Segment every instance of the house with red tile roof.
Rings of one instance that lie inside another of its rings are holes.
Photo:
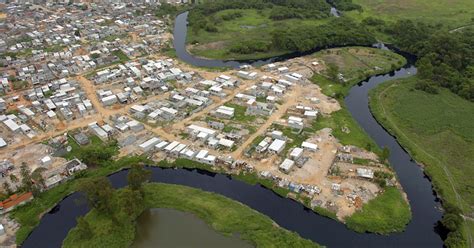
[[[5,200],[0,203],[0,213],[3,214],[8,212],[12,210],[17,206],[22,205],[32,200],[33,196],[31,192],[26,192],[28,193],[19,194],[21,195],[15,194],[11,195],[8,199]]]

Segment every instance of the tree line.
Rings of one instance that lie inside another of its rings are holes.
[[[314,26],[304,25],[286,27],[282,27],[274,31],[272,41],[274,48],[291,51],[305,52],[319,48],[323,48],[336,46],[359,45],[370,45],[376,42],[375,36],[362,25],[355,22],[351,19],[344,17],[339,18],[333,19],[326,24],[320,25],[316,28]]]
[[[437,93],[437,87],[443,87],[468,100],[474,101],[474,28],[468,28],[455,32],[451,32],[447,30],[440,25],[431,25],[426,23],[407,20],[401,20],[387,26],[385,31],[393,37],[394,44],[402,50],[412,53],[418,57],[417,65],[418,71],[418,75],[422,80],[418,82],[416,88],[431,93]]]

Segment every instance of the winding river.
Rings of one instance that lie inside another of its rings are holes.
[[[369,90],[386,81],[410,76],[417,72],[412,60],[405,67],[384,75],[373,76],[353,87],[345,100],[347,107],[357,121],[381,148],[385,146],[391,150],[390,161],[396,171],[403,188],[407,192],[413,214],[413,218],[405,232],[385,236],[367,233],[357,233],[346,228],[343,224],[321,216],[304,207],[300,203],[281,197],[269,190],[259,185],[251,185],[232,179],[227,176],[199,170],[150,168],[152,172],[152,181],[159,182],[185,185],[220,194],[243,203],[268,216],[281,226],[315,242],[330,247],[442,247],[442,240],[437,229],[437,224],[442,216],[442,212],[438,210],[440,205],[432,189],[432,185],[419,165],[414,162],[409,155],[383,127],[376,122],[368,107],[368,94]],[[22,247],[60,247],[69,230],[75,226],[77,217],[86,214],[89,210],[82,196],[78,193],[74,193],[63,200],[50,212],[45,215],[39,224],[24,243]],[[302,55],[297,53],[263,60],[249,61],[231,61],[209,60],[194,57],[186,51],[185,45],[187,12],[176,17],[174,33],[174,43],[178,57],[182,60],[193,65],[211,67],[237,67],[243,64],[250,64],[257,66]],[[126,185],[126,179],[127,171],[122,171],[109,176],[113,186],[118,188]]]

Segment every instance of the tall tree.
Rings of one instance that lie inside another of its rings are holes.
[[[433,73],[434,68],[429,58],[427,57],[423,57],[417,62],[418,74],[421,77],[425,79],[432,79],[434,71]]]
[[[133,164],[128,174],[127,180],[128,180],[129,187],[133,190],[137,190],[142,191],[143,189],[143,183],[144,183],[150,179],[151,175],[151,171],[145,169],[143,164]]]
[[[132,221],[136,219],[142,212],[145,208],[145,204],[143,196],[139,190],[133,190],[129,188],[126,188],[116,192],[115,197],[115,204],[116,208],[115,216],[114,220],[127,221]]]
[[[10,179],[12,183],[17,183],[19,181],[16,175],[12,174],[10,174]]]
[[[31,176],[31,172],[26,163],[22,163],[21,167],[20,168],[20,173],[22,180],[22,186],[23,190],[27,191],[31,191],[33,187],[33,184]]]
[[[38,186],[45,187],[45,180],[42,175],[43,172],[47,170],[47,169],[43,167],[40,167],[36,169],[31,173],[31,177],[35,182]]]
[[[94,208],[98,211],[107,214],[111,215],[113,210],[112,198],[113,196],[114,190],[111,185],[110,181],[104,177],[97,178],[87,179],[83,181],[78,185],[78,189],[86,195],[89,205]]]

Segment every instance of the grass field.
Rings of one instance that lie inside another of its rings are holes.
[[[244,205],[217,194],[206,192],[188,187],[175,185],[153,183],[145,185],[145,199],[147,208],[169,208],[192,213],[205,221],[215,230],[225,235],[229,235],[238,234],[240,238],[249,242],[256,247],[320,247],[311,241],[302,238],[297,234],[278,227],[271,219],[264,215],[259,213]],[[91,211],[86,217],[94,231],[95,234],[91,240],[84,240],[78,237],[74,229],[70,231],[63,244],[64,247],[129,247],[132,242],[135,235],[135,226],[131,225],[126,225],[116,226],[111,220],[100,215],[95,211]]]
[[[271,40],[271,32],[277,27],[286,26],[292,26],[305,24],[317,26],[327,22],[329,18],[323,20],[309,19],[305,20],[297,19],[291,19],[279,21],[274,21],[269,18],[269,8],[261,11],[253,9],[242,10],[242,17],[220,23],[218,27],[218,32],[208,32],[204,30],[197,32],[191,26],[188,30],[187,39],[187,43],[191,44],[198,43],[198,45],[189,46],[192,54],[203,57],[219,59],[248,59],[265,58],[284,54],[290,51],[271,51],[263,53],[241,54],[230,53],[228,49],[232,44],[245,40],[262,41],[266,42]],[[217,12],[214,16],[220,16],[236,10],[231,9]]]
[[[401,143],[417,161],[425,165],[425,169],[432,179],[437,192],[447,201],[460,207],[464,214],[470,216],[474,216],[474,183],[472,179],[474,175],[474,103],[467,101],[444,89],[440,89],[439,94],[434,95],[413,89],[417,79],[413,77],[408,79],[391,82],[378,87],[370,93],[370,106],[375,116],[390,132],[396,136]],[[470,230],[474,229],[471,224]]]
[[[346,95],[351,87],[357,83],[372,75],[386,73],[397,68],[399,68],[406,64],[406,60],[403,56],[389,51],[374,48],[358,47],[348,47],[346,48],[338,48],[325,50],[315,53],[314,56],[319,59],[324,61],[326,65],[333,64],[337,66],[340,72],[344,77],[347,80],[346,83],[339,83],[333,82],[327,78],[328,76],[326,72],[321,75],[315,74],[315,78],[313,79],[322,89],[324,94],[331,96],[338,95],[342,96]]]
[[[405,18],[425,21],[433,23],[441,23],[446,24],[451,27],[455,27],[465,25],[473,22],[472,18],[474,17],[474,1],[470,0],[353,0],[353,2],[363,6],[364,12],[360,13],[354,11],[346,14],[357,19],[362,19],[371,16],[388,20],[393,20]]]
[[[359,232],[374,232],[384,234],[403,231],[408,223],[411,219],[411,212],[408,203],[406,202],[398,189],[393,187],[385,188],[385,192],[376,198],[370,201],[362,207],[363,208],[346,219],[346,223],[349,228]]]

